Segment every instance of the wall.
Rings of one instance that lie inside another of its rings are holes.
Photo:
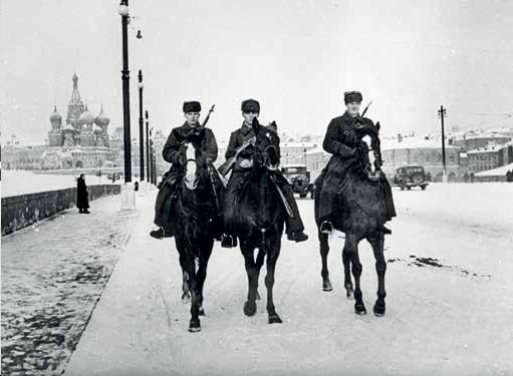
[[[70,188],[59,190],[16,196],[1,198],[1,235],[3,236],[23,228],[29,226],[38,221],[52,216],[76,205],[76,188]],[[107,195],[119,194],[121,190],[121,185],[97,185],[88,187],[89,199],[91,201]]]

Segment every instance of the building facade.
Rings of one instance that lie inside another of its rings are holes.
[[[513,163],[513,142],[502,145],[491,145],[467,152],[468,158],[468,170],[469,174],[473,173],[474,175],[480,172],[494,169]]]
[[[72,78],[73,87],[71,96],[64,125],[62,117],[55,106],[50,118],[51,128],[48,134],[48,148],[42,156],[41,170],[49,170],[82,169],[87,170],[114,166],[117,152],[110,147],[110,143],[108,130],[110,119],[105,115],[103,106],[96,117],[89,111],[88,106],[83,103],[78,88],[78,77],[75,73]]]

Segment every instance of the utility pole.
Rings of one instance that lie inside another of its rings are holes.
[[[146,126],[146,130],[145,128],[146,134],[146,177],[148,184],[150,181],[151,162],[150,155],[150,149],[149,128],[149,115],[147,109],[145,112]]]
[[[145,169],[144,162],[145,158],[144,153],[144,131],[143,108],[143,79],[142,70],[139,70],[138,75],[139,100],[139,141],[140,163],[140,182],[143,182],[145,179]]]
[[[443,181],[446,182],[447,176],[446,158],[445,147],[445,134],[444,123],[444,119],[446,115],[446,109],[441,104],[438,114],[441,120],[441,130],[442,150],[443,170],[444,175],[443,177]]]

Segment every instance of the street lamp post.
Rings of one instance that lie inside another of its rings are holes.
[[[151,172],[150,170],[151,176],[151,184],[155,184],[154,180],[155,176],[154,152],[153,139],[153,128],[151,128],[150,131],[150,148]]]
[[[151,168],[150,155],[150,151],[149,130],[149,115],[147,110],[145,111],[146,127],[146,173],[146,177],[148,184],[150,181],[150,174]]]
[[[128,183],[132,181],[131,160],[131,144],[130,121],[130,105],[129,82],[128,42],[128,31],[129,15],[128,0],[121,0],[119,8],[119,13],[121,17],[122,31],[122,47],[123,67],[122,72],[123,94],[123,121],[124,143],[124,167],[125,183]]]
[[[144,163],[145,159],[144,154],[144,131],[143,108],[143,79],[142,72],[143,71],[139,70],[138,75],[139,100],[139,138],[140,160],[140,180],[142,183],[145,179],[145,168]]]
[[[444,119],[446,115],[446,110],[442,105],[439,110],[438,113],[441,120],[441,130],[442,150],[443,170],[443,181],[446,182],[447,180],[447,172],[446,161],[445,140],[445,136]]]

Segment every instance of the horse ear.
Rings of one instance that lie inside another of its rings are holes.
[[[272,130],[276,133],[277,133],[277,125],[275,121],[274,121],[270,123],[267,127]]]
[[[377,131],[379,132],[379,131],[381,127],[380,122],[378,121],[375,126],[376,126]]]
[[[255,135],[258,135],[260,126],[260,124],[257,118],[255,117],[252,122],[252,127],[254,131]]]

